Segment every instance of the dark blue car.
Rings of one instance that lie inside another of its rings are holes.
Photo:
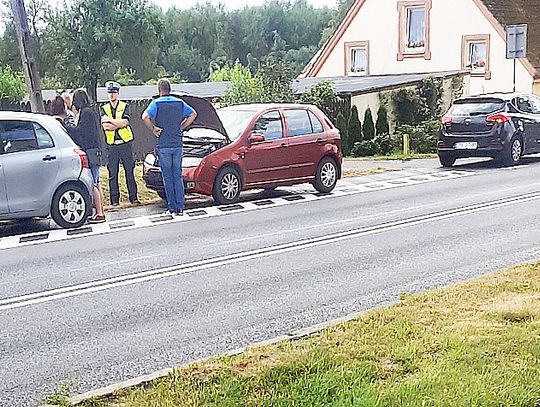
[[[524,154],[540,153],[540,99],[534,95],[510,93],[508,94],[494,94],[469,97],[456,100],[443,118],[438,140],[437,151],[442,166],[451,167],[458,158],[477,157],[492,157],[502,164],[507,166],[516,165]]]

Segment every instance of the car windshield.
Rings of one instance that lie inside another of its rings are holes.
[[[254,110],[237,110],[229,108],[217,110],[217,113],[231,141],[236,140],[242,133],[253,117],[255,112]]]
[[[504,110],[505,102],[501,100],[495,99],[480,99],[476,100],[469,100],[457,101],[452,107],[449,114],[456,116],[471,116],[486,115],[494,113],[500,111]]]

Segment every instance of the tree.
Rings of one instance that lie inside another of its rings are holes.
[[[372,116],[371,108],[367,108],[365,112],[363,125],[362,126],[362,130],[363,140],[368,141],[372,141],[375,137],[375,128]]]
[[[381,103],[378,110],[377,115],[376,126],[375,124],[376,130],[376,135],[379,136],[387,134],[389,134],[388,112],[385,105]]]
[[[321,81],[304,92],[300,97],[300,103],[312,104],[316,106],[324,112],[327,116],[332,117],[338,98],[331,82],[329,81]],[[347,121],[342,113],[343,126],[338,128],[340,129],[342,136],[347,134]],[[336,124],[338,121],[338,117],[336,114]]]
[[[226,81],[231,82],[221,101],[221,106],[227,106],[237,104],[246,103],[261,102],[264,96],[263,85],[258,77],[253,77],[248,67],[243,67],[238,60],[233,67],[225,67],[211,73],[210,78],[211,81]]]
[[[359,119],[358,108],[354,105],[353,105],[350,116],[348,126],[348,145],[351,153],[356,146],[362,141],[362,125]]]
[[[347,121],[342,112],[339,112],[336,118],[336,126],[340,132],[342,151],[343,155],[346,156],[350,155],[351,151],[350,141],[348,134]]]
[[[276,103],[291,102],[293,98],[292,84],[292,70],[286,63],[277,61],[272,58],[266,58],[261,64],[257,72],[256,77],[262,85],[263,89],[263,97],[262,102],[269,102]]]
[[[121,56],[137,54],[137,60],[143,58],[139,53],[144,53],[148,48],[148,43],[157,43],[157,30],[155,26],[156,22],[145,0],[76,0],[64,10],[56,12],[51,19],[46,35],[49,45],[47,49],[48,60],[54,61],[54,68],[56,72],[62,72],[70,78],[69,82],[74,85],[86,87],[92,100],[96,100],[97,85],[99,81],[104,81],[113,77],[121,64]],[[143,38],[143,43],[135,44]],[[126,67],[135,69],[132,65]]]
[[[12,70],[9,66],[0,67],[0,100],[5,99],[14,102],[19,102],[23,99],[26,89],[23,78],[21,74]]]

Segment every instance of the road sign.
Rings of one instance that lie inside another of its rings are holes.
[[[527,50],[527,24],[522,24],[518,25],[510,25],[506,27],[506,36],[507,52],[506,59],[526,58]]]

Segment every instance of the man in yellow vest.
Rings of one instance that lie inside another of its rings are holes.
[[[108,164],[110,200],[113,206],[119,205],[119,201],[120,195],[118,181],[119,165],[121,161],[124,169],[128,191],[129,199],[132,204],[139,204],[137,193],[137,186],[134,177],[134,172],[135,162],[132,149],[133,139],[133,133],[129,125],[130,114],[129,109],[129,105],[119,99],[120,84],[110,81],[106,85],[109,102],[103,105],[101,109],[101,123],[105,133],[108,150]]]

